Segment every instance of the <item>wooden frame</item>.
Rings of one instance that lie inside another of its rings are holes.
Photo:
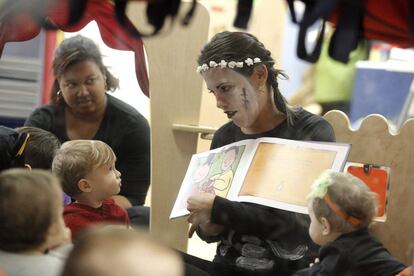
[[[411,265],[412,260],[411,255],[414,236],[414,221],[412,213],[414,209],[414,145],[413,141],[414,137],[414,119],[406,121],[399,133],[394,133],[390,132],[391,127],[383,116],[379,115],[370,115],[363,120],[359,129],[355,130],[351,129],[349,120],[343,112],[337,111],[330,111],[324,117],[330,122],[334,129],[337,142],[350,143],[352,146],[348,161],[369,164],[382,165],[391,168],[390,187],[386,216],[385,221],[376,221],[371,227],[372,233],[378,237],[392,254],[401,260],[407,265]]]
[[[185,252],[187,248],[187,241],[188,223],[184,220],[169,221],[169,216],[183,178],[192,155],[197,150],[198,133],[174,131],[173,123],[194,125],[198,124],[201,101],[202,79],[196,72],[196,60],[202,47],[208,40],[209,15],[204,6],[198,4],[190,25],[184,27],[180,23],[180,18],[187,12],[190,3],[182,3],[179,14],[172,26],[167,23],[162,33],[154,37],[144,39],[144,44],[147,55],[149,71],[151,121],[151,214],[150,229],[152,234],[157,238],[176,248]],[[133,23],[139,26],[146,17],[142,15],[144,6],[139,3],[131,3],[128,7],[127,15]]]

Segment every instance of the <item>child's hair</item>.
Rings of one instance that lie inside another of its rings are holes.
[[[55,202],[61,191],[58,179],[49,172],[35,169],[34,170],[20,169],[15,168],[0,173],[0,249],[5,251],[14,252],[18,252],[35,249],[44,243],[47,238],[49,229],[57,216]]]
[[[348,233],[367,226],[371,223],[376,214],[377,208],[377,199],[376,194],[372,192],[367,185],[358,178],[350,174],[341,172],[326,171],[314,182],[311,193],[309,196],[312,201],[311,206],[317,219],[324,217],[329,221],[333,231],[344,233]]]
[[[39,128],[33,127],[20,127],[15,130],[19,133],[25,133],[30,135],[24,153],[24,163],[29,165],[33,168],[37,168],[51,170],[52,162],[56,152],[59,148],[61,144],[58,138],[52,133],[48,131]]]
[[[8,169],[14,167],[24,167],[24,158],[23,154],[25,150],[29,136],[25,133],[18,133],[13,129],[4,126],[0,126],[0,171]]]
[[[64,192],[70,196],[75,198],[82,193],[78,186],[78,182],[99,166],[107,164],[114,164],[116,160],[116,156],[110,146],[101,141],[95,140],[73,140],[65,142],[57,152],[52,165],[52,170],[60,179]]]
[[[76,241],[63,270],[62,276],[100,276],[123,275],[146,276],[183,275],[183,264],[178,254],[174,251],[163,245],[147,234],[139,231],[116,228],[110,227],[94,226],[84,230]]]
[[[56,151],[60,146],[60,142],[56,136],[50,132],[36,127],[22,127],[15,130],[6,127],[0,126],[0,171],[3,170],[14,167],[22,167],[26,164],[31,166],[32,168],[51,169],[52,162]]]

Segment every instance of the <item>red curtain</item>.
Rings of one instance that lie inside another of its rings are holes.
[[[119,24],[115,14],[114,5],[107,1],[88,1],[85,11],[80,21],[73,25],[69,26],[66,24],[68,17],[68,0],[62,0],[48,6],[45,15],[53,23],[63,31],[68,32],[73,32],[78,31],[88,24],[90,21],[95,20],[99,28],[102,38],[106,45],[114,49],[134,51],[135,57],[135,69],[138,82],[144,94],[149,96],[149,87],[148,76],[145,61],[144,48],[142,40],[131,37],[121,24]],[[38,35],[40,31],[40,27],[29,10],[21,11],[16,15],[7,18],[2,22],[0,22],[0,56],[1,56],[5,43],[15,41],[23,41],[31,39]],[[126,23],[132,25],[131,21]]]

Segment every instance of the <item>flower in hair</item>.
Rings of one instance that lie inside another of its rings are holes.
[[[212,60],[197,67],[196,72],[200,73],[204,72],[212,68],[216,68],[218,67],[222,69],[227,68],[233,69],[236,68],[243,68],[245,63],[247,66],[251,66],[256,63],[260,63],[261,59],[257,57],[253,59],[251,58],[247,58],[243,61],[238,61],[240,62],[234,61],[230,61],[228,62],[224,60],[221,60],[218,64],[216,61]]]
[[[330,173],[332,171],[327,170],[318,177],[313,183],[311,187],[311,191],[309,195],[308,194],[308,198],[323,198],[327,192],[330,185],[331,186],[334,182]]]
[[[222,69],[225,68],[226,68],[227,64],[228,63],[224,60],[221,60],[219,64]]]
[[[261,59],[257,57],[255,58],[254,58],[253,62],[256,63],[260,63],[261,61]]]
[[[232,69],[235,68],[236,64],[236,62],[235,61],[231,61],[228,63],[228,67]]]
[[[212,68],[214,68],[218,66],[218,64],[214,61],[210,61],[209,63],[209,67]]]
[[[247,58],[245,61],[245,63],[249,66],[253,65],[254,63],[252,59],[251,58]]]

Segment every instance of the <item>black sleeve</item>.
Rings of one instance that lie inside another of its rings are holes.
[[[234,141],[230,141],[227,137],[227,140],[225,134],[224,136],[221,130],[219,129],[214,135],[210,146],[210,150],[218,148],[231,143]]]
[[[31,115],[27,118],[24,124],[25,126],[29,126],[36,127],[49,131],[52,131],[53,120],[53,116],[51,111],[45,108],[41,107],[33,111]]]
[[[264,238],[268,238],[270,235],[287,237],[292,236],[292,232],[297,233],[307,232],[307,230],[309,223],[307,216],[265,206],[249,203],[245,203],[233,201],[217,196],[216,195],[213,205],[211,216],[211,222],[222,225],[241,234],[253,235]]]
[[[324,249],[324,256],[320,262],[314,264],[310,269],[309,276],[334,276],[332,275],[341,276],[352,276],[351,269],[351,265],[347,257],[349,255],[336,246],[330,246],[326,249]]]
[[[325,120],[324,120],[319,123],[317,128],[314,129],[314,131],[311,136],[311,140],[314,141],[334,142],[336,141],[335,133],[334,132],[333,128],[330,123]]]
[[[213,149],[221,147],[227,145],[236,141],[234,136],[236,135],[234,133],[235,129],[233,123],[230,122],[220,127],[214,134],[211,145],[210,146],[210,150]]]
[[[124,135],[122,140],[120,149],[118,153],[116,167],[121,173],[122,185],[120,194],[127,197],[133,205],[142,205],[144,204],[150,182],[150,131],[148,123],[145,119],[138,121],[138,122],[133,130]]]
[[[336,141],[335,134],[333,128],[328,121],[320,117],[315,117],[318,118],[314,122],[306,124],[304,127],[299,130],[299,134],[300,140],[309,141],[331,142],[335,142]]]

